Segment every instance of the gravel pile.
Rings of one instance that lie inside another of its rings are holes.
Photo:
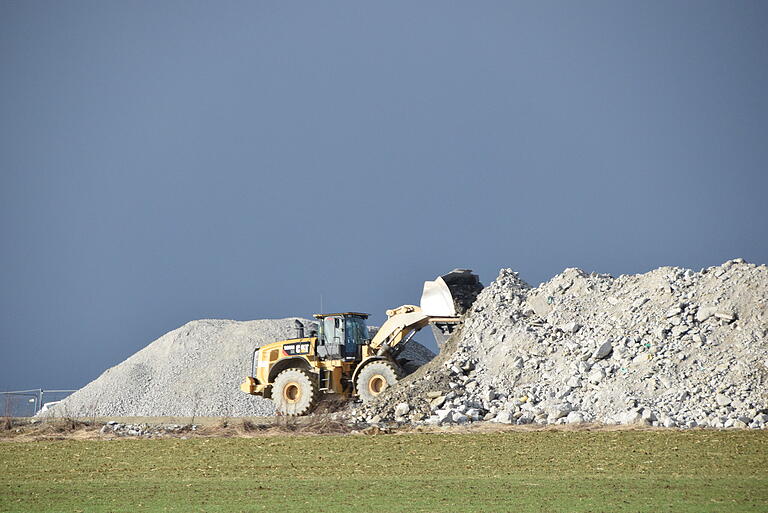
[[[238,386],[250,368],[252,353],[256,347],[281,339],[294,336],[294,318],[275,320],[261,320],[240,322],[227,320],[195,320],[162,336],[118,365],[107,370],[96,379],[51,408],[48,415],[81,417],[96,416],[246,416],[269,415],[274,412],[272,402],[240,392]]]
[[[228,320],[195,320],[164,335],[116,366],[107,370],[96,379],[54,406],[43,415],[57,417],[162,416],[184,417],[201,416],[250,416],[273,415],[274,407],[272,401],[249,395],[239,391],[239,385],[250,370],[253,350],[262,345],[295,336],[294,318],[275,320],[234,321]],[[413,342],[403,357],[425,364],[433,355],[427,348]],[[300,319],[308,328],[312,321]]]
[[[504,423],[560,424],[590,422],[678,427],[768,427],[768,267],[735,260],[697,272],[668,266],[640,275],[611,276],[570,269],[533,289],[509,269],[502,270],[497,280],[482,292],[465,319],[461,332],[454,336],[439,357],[388,392],[377,402],[360,407],[352,413],[354,420],[368,422],[391,421],[433,424],[467,423],[482,420]]]

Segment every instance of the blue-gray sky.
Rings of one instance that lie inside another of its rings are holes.
[[[385,308],[418,301],[422,281],[455,267],[474,268],[488,284],[501,267],[513,267],[534,285],[570,266],[615,274],[644,272],[663,264],[699,268],[739,256],[760,264],[768,261],[768,3],[762,1],[540,2],[381,2],[5,1],[0,11],[0,389],[79,387],[170,329],[196,318],[253,319],[313,314],[323,294],[325,310],[365,310],[381,322]]]

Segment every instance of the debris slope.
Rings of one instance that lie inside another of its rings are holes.
[[[450,342],[446,352],[376,402],[359,408],[354,414],[362,421],[392,420],[432,424],[466,423],[481,420],[521,424],[557,424],[590,422],[678,427],[766,427],[768,418],[768,268],[737,259],[699,271],[666,266],[644,274],[617,277],[570,268],[534,289],[510,269],[503,269],[497,279],[482,292],[467,315],[462,330]]]

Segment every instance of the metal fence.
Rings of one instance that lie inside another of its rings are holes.
[[[48,404],[61,400],[77,390],[59,390],[37,389],[31,389],[29,390],[8,391],[0,392],[0,416],[21,417],[29,417],[33,416]]]

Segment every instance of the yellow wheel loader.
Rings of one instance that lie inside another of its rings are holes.
[[[397,358],[415,333],[426,326],[431,325],[439,346],[451,333],[482,288],[480,281],[470,270],[457,269],[432,281],[425,282],[420,306],[405,305],[387,311],[387,319],[371,339],[366,322],[369,314],[353,312],[314,315],[318,326],[305,336],[305,325],[296,320],[297,338],[275,342],[256,349],[253,354],[251,372],[240,386],[243,392],[273,400],[279,413],[286,415],[302,415],[311,411],[322,397],[330,395],[341,398],[357,397],[367,402],[395,384],[404,374],[404,362]]]

